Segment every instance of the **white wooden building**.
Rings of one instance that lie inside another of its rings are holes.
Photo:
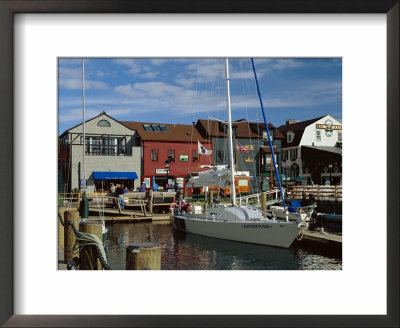
[[[288,179],[282,183],[297,184],[327,184],[336,185],[341,184],[342,178],[342,123],[329,115],[305,121],[287,121],[285,125],[280,126],[279,129],[286,137],[283,141],[282,148],[282,165],[283,173]]]

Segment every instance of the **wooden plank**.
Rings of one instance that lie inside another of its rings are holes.
[[[306,238],[320,241],[333,242],[342,243],[342,236],[338,235],[331,234],[327,233],[323,233],[315,231],[305,231],[304,233],[304,237],[302,238]]]

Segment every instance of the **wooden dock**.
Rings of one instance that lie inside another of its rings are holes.
[[[323,243],[337,243],[341,244],[342,242],[342,236],[340,235],[336,235],[328,233],[319,232],[315,231],[306,231],[304,232],[304,236],[303,238],[310,240],[317,241]]]
[[[161,221],[169,223],[171,218],[170,213],[160,214],[152,214],[148,213],[145,215],[140,211],[125,210],[121,210],[121,214],[119,209],[114,209],[108,208],[103,212],[104,216],[101,218],[106,222],[145,222],[143,221],[157,222]],[[88,220],[98,220],[99,214],[97,210],[98,209],[90,208],[89,216]]]
[[[323,232],[305,230],[303,237],[300,241],[296,240],[294,244],[297,247],[314,250],[314,251],[318,251],[326,253],[330,253],[333,255],[341,256],[342,250],[342,236]]]

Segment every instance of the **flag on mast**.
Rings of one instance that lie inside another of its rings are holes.
[[[249,153],[249,150],[247,149],[239,143],[237,143],[237,149],[242,153]]]
[[[204,148],[202,144],[198,141],[198,153],[201,155],[210,155],[212,154],[212,150],[208,150],[205,148]]]

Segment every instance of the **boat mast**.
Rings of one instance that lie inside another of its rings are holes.
[[[231,181],[231,202],[234,207],[236,204],[235,182],[234,175],[235,167],[234,169],[233,149],[232,126],[231,113],[230,96],[229,73],[229,67],[228,58],[225,59],[226,79],[227,100],[228,112],[228,140],[229,150]]]
[[[83,122],[82,126],[83,128],[83,158],[82,165],[83,175],[83,179],[86,180],[85,169],[85,85],[84,66],[84,59],[82,59],[82,118]]]
[[[282,187],[278,170],[278,167],[276,163],[275,156],[271,139],[269,129],[266,118],[263,104],[260,90],[256,72],[253,58],[251,58],[252,65],[256,83],[259,98],[262,110],[263,117],[268,137],[269,145],[271,151],[272,157],[273,162],[281,194],[282,201],[283,203],[284,209],[286,209],[286,207],[284,195]],[[272,180],[272,170],[271,172],[271,182]]]

